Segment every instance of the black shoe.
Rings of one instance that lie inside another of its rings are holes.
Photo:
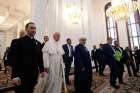
[[[117,85],[111,85],[113,88],[118,89],[121,87]]]

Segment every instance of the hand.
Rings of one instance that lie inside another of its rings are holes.
[[[49,73],[49,68],[44,68],[44,71],[47,73]]]
[[[45,76],[45,72],[42,72],[40,73],[42,78]]]
[[[17,78],[12,79],[12,82],[13,84],[18,86],[21,85],[21,80],[18,76]]]

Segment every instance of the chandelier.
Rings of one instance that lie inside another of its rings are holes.
[[[67,4],[65,4],[64,7],[63,16],[64,20],[72,24],[79,24],[81,20],[80,21],[81,17],[81,11],[79,7],[77,7],[77,5],[69,3]]]
[[[138,5],[136,1],[130,0],[112,0],[111,3],[112,6],[107,9],[106,14],[108,16],[113,18],[117,20],[124,19],[128,19],[131,14],[135,12],[138,8]]]
[[[0,24],[1,24],[5,21],[8,16],[8,12],[6,8],[0,7]]]

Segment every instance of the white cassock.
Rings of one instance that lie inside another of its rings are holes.
[[[61,93],[62,85],[62,75],[63,71],[62,73],[63,67],[62,68],[63,63],[63,59],[62,56],[64,53],[64,52],[61,45],[57,42],[53,41],[55,42],[50,42],[44,45],[43,50],[42,48],[43,56],[44,64],[45,68],[49,68],[48,79],[46,82],[47,82],[47,85],[45,93]]]

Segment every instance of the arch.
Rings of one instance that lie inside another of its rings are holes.
[[[111,2],[110,2],[106,4],[104,9],[105,13],[106,27],[107,37],[112,37],[113,39],[113,41],[118,40],[119,43],[119,41],[118,28],[117,23],[112,17],[108,17],[106,14],[106,10],[110,7],[111,7]]]

